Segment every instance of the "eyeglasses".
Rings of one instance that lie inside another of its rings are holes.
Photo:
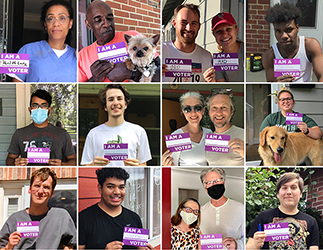
[[[181,209],[188,213],[193,213],[198,216],[200,213],[200,211],[198,210],[193,210],[192,208],[188,207],[184,207]]]
[[[289,98],[280,98],[279,101],[282,102],[288,101],[288,102],[294,99],[291,97],[287,97]]]
[[[195,112],[202,112],[200,111],[204,108],[200,105],[190,106],[189,105],[183,108],[183,109],[185,113],[189,113],[192,112],[193,109]]]
[[[45,18],[46,23],[49,24],[54,24],[55,21],[58,21],[59,24],[64,24],[69,17],[69,16],[64,15],[60,15],[59,17],[50,16]]]
[[[211,94],[210,92],[211,96],[213,96],[219,94],[225,94],[232,98],[233,96],[233,91],[232,89],[228,89],[218,88],[220,89],[216,88],[212,88],[214,89],[211,89]]]
[[[49,105],[46,103],[40,104],[40,105],[36,103],[34,103],[30,106],[32,110],[33,109],[38,109],[40,107],[42,109],[48,109]]]
[[[206,182],[204,182],[205,186],[209,186],[214,185],[218,183],[223,181],[223,178],[218,178],[218,179]]]

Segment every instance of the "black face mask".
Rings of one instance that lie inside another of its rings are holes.
[[[224,184],[217,184],[219,185],[214,185],[210,187],[207,189],[208,195],[212,198],[216,200],[220,199],[223,195],[225,191],[225,187]]]

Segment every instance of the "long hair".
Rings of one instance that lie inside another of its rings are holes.
[[[176,214],[172,216],[171,221],[172,225],[174,225],[175,226],[180,224],[182,220],[181,216],[180,215],[180,211],[183,207],[184,208],[185,203],[189,201],[193,201],[197,203],[199,207],[199,211],[200,209],[200,205],[198,201],[196,199],[192,198],[187,198],[181,202],[178,207],[176,211]],[[195,222],[189,225],[190,228],[198,228],[200,224],[200,214],[199,212],[198,218]]]

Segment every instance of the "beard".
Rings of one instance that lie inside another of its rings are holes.
[[[216,128],[222,128],[227,124],[229,123],[232,117],[232,115],[230,115],[225,121],[224,120],[222,124],[219,124],[213,123]]]

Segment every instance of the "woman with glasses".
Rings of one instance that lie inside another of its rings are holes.
[[[201,232],[199,228],[200,222],[200,204],[196,199],[192,198],[187,198],[180,203],[176,211],[176,213],[171,219],[172,226],[171,229],[171,243],[172,249],[200,249],[200,236]]]
[[[29,74],[9,74],[15,82],[76,82],[77,78],[76,79],[77,72],[76,68],[77,64],[76,58],[75,49],[66,44],[69,39],[73,21],[73,10],[69,3],[64,0],[51,0],[42,7],[40,20],[45,30],[46,36],[46,40],[30,43],[25,45],[19,50],[18,54],[29,54]]]
[[[303,113],[302,121],[297,125],[286,124],[286,113],[298,113],[292,110],[295,102],[292,92],[284,87],[279,92],[277,96],[278,98],[278,104],[282,111],[268,115],[262,123],[260,129],[260,133],[266,126],[279,126],[285,128],[289,132],[301,132],[311,138],[316,139],[320,139],[323,135],[322,131],[314,120],[304,114]]]
[[[183,114],[188,123],[183,127],[176,130],[171,134],[189,133],[192,146],[192,149],[183,151],[173,152],[173,153],[168,150],[162,155],[162,165],[167,166],[183,166],[187,165],[192,166],[206,166],[207,164],[205,156],[205,138],[207,133],[213,133],[210,129],[205,128],[200,125],[202,119],[205,111],[205,101],[203,96],[199,92],[195,92],[191,91],[193,92],[188,92],[182,95],[179,99]]]

